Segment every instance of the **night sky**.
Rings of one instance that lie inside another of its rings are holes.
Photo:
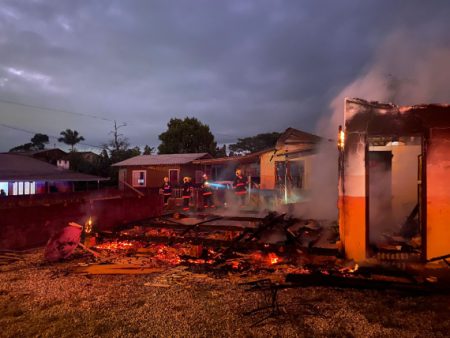
[[[339,0],[321,1],[234,0],[230,1],[197,0],[125,1],[28,1],[0,1],[0,123],[16,128],[58,136],[60,131],[67,128],[79,130],[89,145],[100,145],[109,139],[114,120],[128,123],[121,130],[133,145],[158,145],[158,137],[171,117],[194,116],[209,125],[219,144],[235,142],[237,138],[264,132],[280,131],[292,127],[321,135],[325,133],[323,126],[332,114],[332,106],[340,107],[344,95],[409,104],[428,102],[450,102],[450,1]],[[12,147],[29,141],[31,134],[0,126],[0,151],[7,151]],[[16,105],[5,101],[21,103],[32,106]],[[59,111],[50,111],[36,107],[52,108]],[[86,144],[78,149],[88,149]]]

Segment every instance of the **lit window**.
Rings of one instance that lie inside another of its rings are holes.
[[[8,182],[0,182],[0,189],[4,191],[5,195],[8,195],[9,190],[8,187]]]
[[[135,187],[145,187],[146,185],[146,171],[144,170],[136,170],[132,171],[132,186]]]

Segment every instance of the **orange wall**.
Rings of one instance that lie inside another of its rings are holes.
[[[285,156],[278,156],[273,154],[273,150],[269,152],[265,153],[260,156],[260,179],[261,189],[275,189],[275,161],[285,161]],[[311,188],[311,175],[313,168],[313,160],[315,155],[307,155],[300,157],[296,158],[291,161],[300,160],[304,161],[304,185],[303,189],[307,190]]]
[[[427,247],[426,258],[429,259],[445,255],[450,254],[450,132],[447,130],[432,130],[428,148],[427,161],[427,226],[426,237]]]
[[[273,151],[271,151],[261,155],[260,160],[260,185],[261,189],[275,189],[275,156],[273,155]],[[271,157],[273,159],[270,161]]]
[[[347,140],[344,169],[344,179],[343,181],[344,189],[339,188],[339,200],[338,204],[339,210],[339,222],[340,236],[346,257],[353,260],[360,261],[365,259],[367,250],[366,243],[366,197],[365,174],[365,157],[364,146],[358,146],[360,141],[358,137],[353,136],[353,139]]]
[[[339,196],[339,208],[340,212],[339,214],[340,234],[341,242],[343,243],[346,257],[358,261],[364,260],[366,257],[366,237],[365,214],[365,197],[345,196]]]

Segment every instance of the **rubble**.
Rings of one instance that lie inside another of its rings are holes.
[[[108,336],[112,337],[145,336],[161,337],[202,336],[266,337],[271,336],[295,337],[310,336],[330,337],[343,336],[396,336],[400,337],[423,336],[445,336],[450,330],[449,295],[399,295],[396,291],[340,289],[328,287],[283,288],[285,272],[299,273],[312,271],[312,267],[293,267],[282,262],[275,264],[271,270],[256,270],[252,273],[231,271],[218,277],[212,273],[196,272],[189,266],[177,265],[167,266],[164,271],[141,275],[93,275],[71,272],[75,265],[94,262],[94,257],[79,249],[67,260],[54,263],[42,263],[43,249],[25,253],[15,253],[22,258],[5,266],[0,266],[0,323],[4,337],[31,336],[70,337],[77,336]],[[268,285],[280,285],[276,298],[280,314],[257,323],[271,313],[271,309],[254,311],[262,307],[271,305],[271,289],[246,291],[251,285],[239,285],[243,283],[254,283],[270,278]],[[125,262],[136,257],[120,254],[118,261]],[[338,266],[355,266],[338,260]],[[335,264],[331,261],[322,268],[328,269]],[[357,270],[364,273],[364,266]]]

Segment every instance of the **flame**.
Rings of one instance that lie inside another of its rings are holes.
[[[357,264],[355,264],[354,268],[350,269],[349,272],[353,273],[357,271],[359,267],[359,265]]]
[[[91,233],[93,228],[92,225],[92,219],[90,216],[89,218],[85,225],[84,229],[85,233]]]
[[[339,126],[338,133],[338,148],[339,150],[343,150],[344,149],[345,139],[345,133],[342,127],[343,126]]]
[[[348,267],[344,267],[340,269],[339,268],[339,272],[344,273],[353,273],[357,271],[359,268],[359,266],[356,262],[353,268]]]
[[[279,263],[280,260],[278,256],[274,253],[269,253],[268,256],[270,264],[273,265]]]

